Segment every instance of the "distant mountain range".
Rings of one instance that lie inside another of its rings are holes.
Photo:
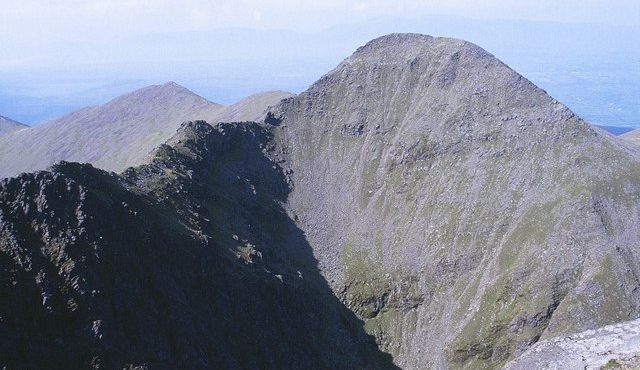
[[[534,348],[557,350],[550,340],[640,318],[640,147],[591,125],[481,47],[463,40],[414,34],[392,34],[368,42],[298,95],[276,92],[253,96],[227,107],[212,103],[175,84],[147,87],[100,106],[84,109],[43,125],[0,136],[0,169],[5,176],[39,169],[58,159],[89,162],[95,165],[61,162],[48,169],[0,180],[0,298],[0,367],[131,368],[235,368],[496,369],[506,365],[539,363]],[[573,357],[557,351],[551,362],[563,369],[573,364]],[[597,348],[614,356],[617,344],[604,341]],[[640,357],[640,344],[627,348],[627,355]],[[635,330],[637,325],[624,325],[615,330]]]
[[[130,166],[141,164],[143,160],[155,148],[173,135],[182,122],[201,119],[211,122],[257,120],[266,108],[291,94],[283,92],[270,92],[254,95],[228,107],[210,102],[183,87],[171,82],[163,85],[150,86],[119,97],[101,106],[84,108],[49,122],[0,137],[0,177],[12,176],[24,172],[44,169],[56,162],[63,160],[91,163],[106,170],[121,171]],[[30,148],[27,152],[24,148]]]

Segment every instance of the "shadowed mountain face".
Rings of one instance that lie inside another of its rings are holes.
[[[168,145],[160,146],[149,165],[127,170],[121,177],[85,165],[62,163],[47,171],[4,180],[0,186],[0,294],[5,300],[0,307],[0,365],[12,368],[49,368],[52,363],[61,368],[123,368],[131,365],[152,368],[329,368],[344,367],[391,368],[390,356],[379,353],[373,340],[364,333],[361,322],[338,301],[316,269],[316,262],[304,237],[279,204],[286,198],[289,188],[283,171],[268,157],[273,149],[269,132],[255,124],[225,124],[214,128],[203,122],[186,123]]]
[[[86,165],[64,164],[47,171],[3,181],[0,193],[1,296],[11,297],[1,309],[0,338],[12,338],[0,344],[10,365],[27,361],[35,367],[55,353],[67,364],[142,365],[161,367],[375,368],[396,365],[405,368],[498,368],[540,340],[640,317],[640,154],[636,147],[587,124],[558,102],[478,46],[463,41],[410,34],[394,34],[371,41],[298,96],[289,97],[270,109],[259,123],[218,124],[189,123],[155,153],[148,164],[110,175]],[[257,110],[235,109],[252,116]]]
[[[114,171],[122,171],[128,167],[138,165],[158,146],[174,135],[180,124],[184,121],[202,119],[210,122],[255,120],[263,115],[264,110],[290,94],[282,92],[270,92],[254,95],[231,106],[225,107],[211,102],[174,83],[147,87],[119,97],[101,106],[86,108],[74,112],[50,122],[0,138],[0,177],[14,176],[22,172],[42,170],[60,160],[90,163],[102,169]],[[0,136],[4,125],[0,120]],[[30,151],[23,151],[26,146]]]
[[[0,116],[0,136],[4,135],[8,133],[23,129],[30,127],[28,126],[3,116]]]
[[[292,173],[293,190],[286,205],[296,216],[320,264],[321,271],[339,297],[366,322],[365,327],[401,367],[496,367],[540,339],[633,318],[640,316],[640,164],[638,154],[613,137],[596,131],[559,103],[481,48],[463,41],[416,35],[390,35],[370,42],[297,97],[283,101],[271,114],[279,124],[276,136],[281,146],[283,166]]]

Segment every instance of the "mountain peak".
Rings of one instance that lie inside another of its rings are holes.
[[[394,33],[374,39],[358,49],[347,61],[352,62],[374,62],[377,64],[395,63],[415,60],[415,58],[424,57],[433,58],[445,54],[453,54],[465,50],[472,51],[486,57],[491,54],[474,44],[460,39],[441,37],[435,37],[428,35],[409,33]]]
[[[31,129],[3,136],[0,145],[0,177],[14,175],[26,170],[43,169],[60,160],[88,162],[100,168],[116,171],[121,171],[130,166],[138,164],[157,146],[171,137],[182,122],[201,119],[212,120],[223,107],[204,98],[173,82],[149,86],[115,98],[103,105],[80,109],[55,120]],[[23,152],[23,147],[35,147],[27,154]]]
[[[211,102],[186,88],[174,82],[166,82],[168,83],[147,86],[118,97],[107,103],[105,106],[114,105],[120,105],[125,104],[129,105],[150,104],[148,103],[161,104],[170,101],[187,98],[196,100],[202,104],[209,105],[213,105],[221,108],[221,105]]]
[[[382,48],[401,45],[402,46],[406,46],[410,44],[423,44],[431,42],[435,39],[435,37],[428,35],[412,33],[393,33],[379,37],[368,42],[364,45],[358,48],[354,54],[364,53],[365,52],[378,50]]]
[[[166,87],[173,87],[184,88],[184,87],[173,81],[168,81],[161,86]]]
[[[400,364],[410,367],[468,367],[496,367],[540,337],[617,321],[617,312],[633,312],[627,291],[634,284],[604,285],[600,275],[617,282],[616,271],[626,271],[628,262],[615,250],[617,237],[629,239],[624,254],[635,248],[639,235],[621,237],[638,222],[624,216],[637,213],[640,163],[539,88],[480,47],[461,40],[412,34],[392,34],[369,42],[301,94],[280,104],[273,113],[279,117],[278,134],[288,146],[280,151],[294,187],[288,203],[315,252],[321,270],[339,296],[364,320],[383,348],[391,348]],[[420,343],[425,347],[439,342],[437,350],[421,355],[401,343]],[[577,259],[567,263],[566,256],[594,256],[588,266]],[[445,303],[434,311],[423,303],[440,299]],[[595,285],[600,289],[598,300],[584,294]],[[582,300],[591,302],[588,311],[579,307]],[[405,313],[414,309],[421,323]],[[597,213],[616,219],[602,222]],[[409,333],[395,330],[410,327]],[[398,297],[397,292],[412,292]]]
[[[150,86],[150,88],[155,89],[162,91],[169,92],[178,92],[191,94],[198,95],[193,92],[187,88],[173,81],[170,81],[163,84]]]
[[[479,46],[463,40],[415,34],[391,34],[371,41],[363,46],[301,94],[297,100],[311,98],[306,109],[319,115],[336,114],[332,119],[342,121],[344,135],[359,136],[369,132],[395,130],[402,126],[415,133],[436,133],[452,141],[457,141],[461,135],[484,135],[493,130],[511,129],[516,125],[536,125],[540,122],[559,123],[576,115],[532,83]],[[340,110],[328,110],[328,102],[334,99],[345,99]],[[278,110],[287,110],[284,105]]]

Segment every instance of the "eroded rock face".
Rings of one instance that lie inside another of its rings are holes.
[[[565,107],[481,48],[463,41],[418,35],[389,35],[366,44],[304,92],[279,104],[271,113],[282,119],[275,133],[284,167],[292,173],[293,190],[287,204],[307,237],[323,273],[337,295],[366,322],[365,327],[401,367],[498,367],[540,339],[640,316],[640,294],[638,290],[640,242],[640,164],[637,153],[608,135],[599,134]]]
[[[49,170],[2,181],[0,188],[0,318],[0,365],[10,368],[48,368],[52,363],[65,368],[123,368],[131,365],[146,368],[270,368],[357,367],[391,368],[390,356],[379,352],[372,338],[365,334],[358,319],[334,297],[316,267],[316,262],[302,234],[279,204],[289,192],[282,170],[268,158],[270,133],[255,124],[223,124],[215,128],[203,122],[186,123],[169,144],[161,147],[148,165],[127,170],[123,175],[110,174],[86,165],[62,163]]]

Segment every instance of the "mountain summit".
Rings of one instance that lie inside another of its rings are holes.
[[[297,219],[317,257],[322,272],[336,294],[366,322],[365,326],[400,367],[497,367],[541,338],[578,331],[640,316],[640,292],[636,289],[640,276],[640,166],[638,155],[614,138],[595,130],[564,106],[483,49],[465,41],[411,34],[392,34],[367,43],[299,96],[284,101],[270,113],[280,124],[275,128],[282,154],[282,164],[290,174],[293,187],[287,206]]]

